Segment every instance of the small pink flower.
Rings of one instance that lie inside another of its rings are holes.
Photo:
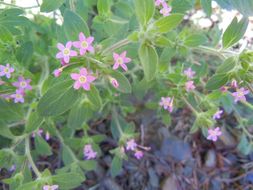
[[[189,68],[185,70],[184,69],[184,73],[189,79],[193,78],[196,72],[194,71],[190,68]]]
[[[216,129],[208,129],[208,137],[207,138],[208,140],[217,141],[218,137],[219,136],[223,133],[221,132],[219,127],[214,128]]]
[[[171,11],[172,11],[172,8],[170,6],[169,7],[165,1],[164,3],[162,3],[163,8],[160,10],[160,12],[164,17],[169,16]]]
[[[134,139],[132,139],[126,142],[126,150],[130,150],[134,151],[136,149],[137,145]]]
[[[89,160],[92,159],[96,158],[97,154],[98,153],[93,150],[91,145],[89,144],[88,144],[84,146],[84,152],[83,150],[85,159]]]
[[[94,81],[96,78],[90,74],[88,73],[86,68],[81,68],[79,72],[81,73],[77,74],[79,73],[71,73],[71,78],[74,80],[76,80],[75,84],[74,82],[74,87],[75,89],[79,89],[81,86],[84,90],[89,91],[90,89],[90,83]]]
[[[15,103],[20,103],[18,102],[23,103],[24,103],[24,91],[20,89],[17,89],[15,94],[10,95],[11,98],[13,98]]]
[[[119,85],[118,81],[114,78],[111,77],[110,80],[111,84],[116,88],[120,87],[119,86]]]
[[[246,101],[246,99],[245,94],[246,96],[249,92],[249,90],[247,90],[244,88],[239,88],[241,89],[237,89],[237,91],[232,93],[232,95],[235,99],[234,100],[235,103],[239,101]]]
[[[68,65],[69,64],[65,62],[64,59],[61,59],[60,62],[62,66]]]
[[[155,0],[155,6],[159,6],[166,1],[164,0]]]
[[[31,80],[32,79],[23,79],[25,78],[21,76],[18,78],[18,82],[11,83],[14,84],[12,85],[20,89],[25,90],[32,90],[32,88],[30,84]]]
[[[236,80],[234,78],[231,82],[231,86],[230,84],[231,87],[236,89],[237,87],[238,89],[238,84]]]
[[[55,69],[53,72],[53,73],[56,78],[60,76],[62,72],[62,70],[60,69]]]
[[[213,115],[213,119],[216,119],[214,120],[219,119],[220,119],[223,112],[223,110],[219,110]]]
[[[37,131],[32,133],[32,136],[34,139],[35,135],[37,135],[41,137],[43,133],[43,129],[38,129]]]
[[[63,59],[65,63],[69,63],[70,59],[70,57],[72,57],[77,56],[77,52],[73,50],[71,50],[72,44],[71,40],[70,42],[69,40],[66,44],[66,48],[63,44],[59,43],[57,44],[57,48],[61,51],[57,53],[56,56],[57,59]]]
[[[6,64],[6,66],[0,65],[0,77],[5,76],[7,77],[5,78],[10,78],[11,77],[11,73],[15,72],[14,71],[14,68],[11,67],[10,64]]]
[[[188,92],[195,89],[196,88],[194,84],[194,81],[187,81],[185,84],[186,91]]]
[[[50,140],[50,134],[47,130],[45,137],[45,138],[47,141]]]
[[[134,156],[139,160],[144,156],[143,152],[139,150],[135,151],[135,152]]]
[[[80,50],[80,55],[83,55],[88,51],[93,53],[94,51],[94,49],[92,45],[91,45],[94,40],[94,37],[91,36],[86,38],[84,34],[81,32],[79,35],[79,41],[73,42],[74,47],[79,48]]]
[[[127,57],[126,58],[127,51],[122,52],[121,54],[113,53],[113,57],[115,62],[114,61],[113,69],[115,70],[119,68],[119,66],[122,67],[126,72],[128,69],[125,63],[127,63],[131,62],[131,59]]]
[[[173,102],[174,98],[166,97],[162,97],[160,103],[158,104],[164,108],[164,109],[169,111],[170,112],[174,111],[173,110]]]
[[[44,185],[43,188],[43,190],[57,190],[59,186],[57,185],[51,185],[53,186],[48,185]]]
[[[226,86],[222,86],[221,88],[220,86],[220,90],[222,93],[226,93],[228,91],[228,87]]]

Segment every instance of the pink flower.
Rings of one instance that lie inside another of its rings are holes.
[[[187,81],[185,84],[186,91],[188,92],[195,89],[196,88],[194,84],[194,81]]]
[[[84,146],[84,152],[83,150],[85,159],[89,160],[92,159],[96,158],[97,154],[98,153],[93,150],[91,145],[89,144],[88,144]]]
[[[46,140],[48,141],[50,139],[50,135],[48,131],[47,130],[45,137]]]
[[[159,6],[166,1],[164,0],[155,0],[155,6]]]
[[[59,186],[57,185],[51,185],[53,186],[48,185],[44,185],[43,188],[43,190],[57,190]]]
[[[213,115],[213,119],[220,119],[223,112],[223,110],[219,110]]]
[[[235,99],[234,100],[235,103],[239,101],[246,101],[246,99],[245,94],[246,96],[249,92],[249,90],[247,90],[244,88],[239,88],[241,89],[237,89],[237,91],[232,93],[232,95]]]
[[[170,6],[169,7],[165,1],[164,3],[162,3],[163,8],[160,10],[160,12],[164,17],[169,16],[172,9]]]
[[[92,45],[91,45],[94,40],[94,37],[90,36],[91,37],[86,38],[84,34],[82,32],[80,33],[79,34],[79,41],[73,42],[74,47],[79,48],[80,50],[80,55],[83,55],[88,51],[93,53],[94,51],[94,49]]]
[[[5,76],[7,77],[5,78],[10,78],[11,77],[11,73],[15,72],[14,71],[14,68],[10,67],[10,64],[6,64],[6,66],[0,65],[0,77]]]
[[[118,69],[119,66],[122,67],[126,72],[128,69],[125,63],[129,63],[131,60],[130,58],[126,57],[127,51],[125,51],[120,54],[114,53],[113,52],[113,57],[115,62],[114,63],[113,68],[114,70]]]
[[[142,158],[144,155],[142,151],[138,150],[137,150],[134,155],[138,160]]]
[[[75,89],[79,89],[81,87],[85,90],[89,91],[90,89],[90,83],[94,81],[96,78],[88,73],[86,68],[81,68],[79,72],[81,73],[77,74],[79,73],[71,73],[71,78],[74,80],[76,80],[75,84],[74,82],[74,87]]]
[[[132,140],[127,141],[126,146],[126,150],[130,150],[134,151],[136,149],[137,145],[134,139],[130,139]]]
[[[194,77],[195,73],[196,72],[191,69],[192,68],[187,68],[189,69],[184,70],[184,74],[190,79]]]
[[[228,91],[228,87],[226,86],[222,86],[221,88],[220,86],[220,90],[223,94],[224,93]]]
[[[53,71],[53,73],[56,78],[60,76],[62,72],[62,70],[61,69],[57,69]]]
[[[230,84],[231,87],[236,89],[237,87],[238,89],[238,85],[236,80],[234,78],[231,82],[231,86]]]
[[[173,110],[173,102],[174,98],[166,97],[162,97],[160,103],[158,104],[164,108],[164,109],[169,111],[170,112],[174,111]]]
[[[218,137],[219,136],[223,133],[221,132],[219,127],[214,128],[216,129],[208,129],[208,137],[207,138],[208,140],[217,141]]]
[[[119,85],[118,81],[114,78],[111,77],[110,80],[111,84],[116,88],[120,87],[119,86]]]
[[[68,64],[68,63],[65,62],[64,59],[61,59],[60,62],[62,66],[64,66]]]
[[[59,43],[57,44],[57,48],[61,51],[57,53],[56,56],[57,59],[63,59],[65,63],[69,63],[70,59],[70,57],[72,57],[77,56],[77,52],[73,50],[71,50],[72,44],[71,40],[70,42],[69,40],[66,44],[66,48],[63,44]]]
[[[34,138],[36,134],[41,137],[43,133],[43,129],[38,129],[37,131],[32,133],[32,137]]]
[[[21,76],[18,78],[18,82],[11,83],[14,84],[12,85],[20,89],[25,90],[32,90],[32,88],[30,84],[31,80],[32,79],[23,79],[25,78]]]
[[[15,104],[16,103],[21,102],[19,103],[24,103],[24,91],[20,89],[17,89],[15,94],[12,94],[10,97],[14,99]]]

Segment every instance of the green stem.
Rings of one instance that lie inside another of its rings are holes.
[[[198,111],[189,103],[187,99],[183,96],[182,99],[185,103],[197,117],[198,114]]]
[[[28,9],[36,8],[40,7],[37,5],[29,7],[23,7],[12,4],[4,2],[1,1],[0,4],[1,6],[1,4],[4,5],[18,8],[23,9]]]
[[[227,59],[226,58],[226,56],[222,54],[223,53],[213,48],[208,47],[204,46],[199,46],[192,49],[199,51],[200,51],[214,55],[215,55],[222,59],[223,60]]]
[[[102,53],[102,55],[106,55],[105,54],[113,52],[114,50],[119,48],[130,43],[131,42],[127,39],[124,39],[120,41],[105,49]]]
[[[40,172],[36,166],[32,158],[30,151],[30,142],[29,142],[30,140],[28,135],[25,139],[25,150],[27,158],[34,172],[39,179],[41,177],[41,173]]]

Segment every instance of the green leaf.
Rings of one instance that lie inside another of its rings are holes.
[[[33,46],[32,42],[28,41],[30,42],[27,42],[21,45],[21,47],[17,50],[16,57],[19,62],[23,65],[29,65],[30,61],[31,62],[33,54]]]
[[[155,31],[161,33],[166,33],[177,27],[181,22],[183,20],[183,16],[185,15],[182,14],[171,14],[170,16],[164,17],[156,21],[154,24],[156,28]]]
[[[2,25],[0,25],[0,35],[1,33],[0,38],[3,42],[7,42],[12,41],[13,37],[12,39],[12,34],[11,33],[7,28]]]
[[[240,141],[237,147],[240,152],[245,155],[247,155],[251,152],[252,148],[252,147],[245,134],[242,134],[240,138]]]
[[[124,75],[117,71],[111,71],[110,75],[118,81],[119,85],[120,86],[116,89],[119,91],[123,93],[130,93],[132,92],[132,88],[130,83],[126,77]]]
[[[40,8],[40,11],[43,12],[50,12],[55,10],[59,8],[64,2],[64,0],[43,0],[43,2]]]
[[[35,142],[36,152],[40,155],[46,155],[48,156],[52,154],[51,148],[48,144],[43,138],[38,135],[36,135],[35,138]]]
[[[73,83],[72,79],[67,81],[63,81],[57,84],[48,90],[44,96],[43,96],[39,102],[38,106],[38,110],[41,116],[56,116],[61,114],[65,112],[71,108],[75,103],[77,100],[78,102],[79,95],[78,91],[77,91],[72,87]]]
[[[67,125],[69,128],[78,129],[82,128],[83,124],[91,118],[93,114],[93,112],[89,103],[80,103],[78,102],[71,110],[69,115]]]
[[[99,92],[95,86],[93,85],[92,84],[90,91],[89,90],[86,94],[88,98],[92,104],[95,109],[98,110],[102,107],[102,102]]]
[[[155,9],[154,0],[134,0],[135,9],[136,15],[139,21],[142,26],[146,26],[146,25],[153,16],[155,11]]]
[[[229,75],[224,73],[220,74],[216,74],[211,77],[208,81],[206,85],[206,89],[211,90],[215,90],[226,84],[229,79]]]
[[[238,61],[238,58],[236,57],[231,57],[227,59],[226,59],[224,63],[219,66],[218,67],[216,71],[216,73],[227,73],[234,69]]]
[[[203,9],[204,9],[204,12],[208,15],[206,16],[210,17],[212,13],[212,7],[211,3],[212,5],[212,0],[201,0],[201,4]]]
[[[81,183],[86,179],[78,173],[70,172],[72,173],[66,173],[60,174],[53,176],[52,177],[53,184],[57,184],[59,185],[59,189],[66,190],[73,189],[81,185]]]
[[[193,34],[189,36],[185,39],[184,44],[185,45],[189,47],[194,47],[205,44],[207,41],[208,40],[206,36],[201,34]]]
[[[249,21],[248,22],[248,18],[245,17],[243,18],[238,22],[238,21],[236,16],[227,28],[224,33],[222,39],[223,47],[226,48],[227,48],[233,45],[239,41],[244,35],[247,29]]]
[[[152,47],[148,45],[144,44],[140,46],[139,53],[139,57],[141,61],[141,62],[144,72],[145,77],[147,81],[151,81],[156,75],[157,66],[158,62],[158,56],[156,52],[155,48]]]
[[[113,177],[117,176],[120,172],[122,168],[122,159],[117,156],[114,156],[113,161],[112,159],[111,167],[110,171],[112,176]]]
[[[35,111],[31,113],[26,124],[25,132],[27,133],[31,133],[33,131],[37,129],[42,125],[44,121],[42,117],[38,115],[38,113],[39,112]]]
[[[111,12],[110,7],[111,9],[111,0],[98,0],[97,3],[97,8],[99,15],[109,16],[110,12]]]
[[[68,39],[69,40],[74,40],[78,39],[79,33],[82,32],[86,35],[85,36],[90,36],[89,29],[86,23],[80,16],[73,12],[69,10],[66,10],[64,14],[64,19],[63,28]]]
[[[86,161],[81,161],[78,163],[83,170],[88,171],[95,170],[97,166],[97,162],[94,160],[84,160]]]

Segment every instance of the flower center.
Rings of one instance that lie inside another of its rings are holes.
[[[87,80],[88,79],[84,76],[80,76],[79,79],[80,84],[81,83],[85,83]]]
[[[20,82],[20,86],[22,87],[26,87],[26,85],[27,85],[25,81],[21,81],[23,82]]]
[[[20,94],[16,94],[16,98],[18,99],[22,98],[22,95]]]
[[[88,43],[86,41],[82,41],[81,45],[83,48],[87,48],[88,47]]]
[[[63,51],[64,56],[65,55],[69,55],[70,54],[70,50],[67,48],[66,47]]]
[[[5,73],[8,73],[9,72],[9,68],[6,67],[4,70]]]
[[[117,61],[119,64],[123,64],[123,60],[120,56],[117,60]]]
[[[238,91],[238,97],[243,97],[244,95],[244,93],[240,91],[239,93]]]

